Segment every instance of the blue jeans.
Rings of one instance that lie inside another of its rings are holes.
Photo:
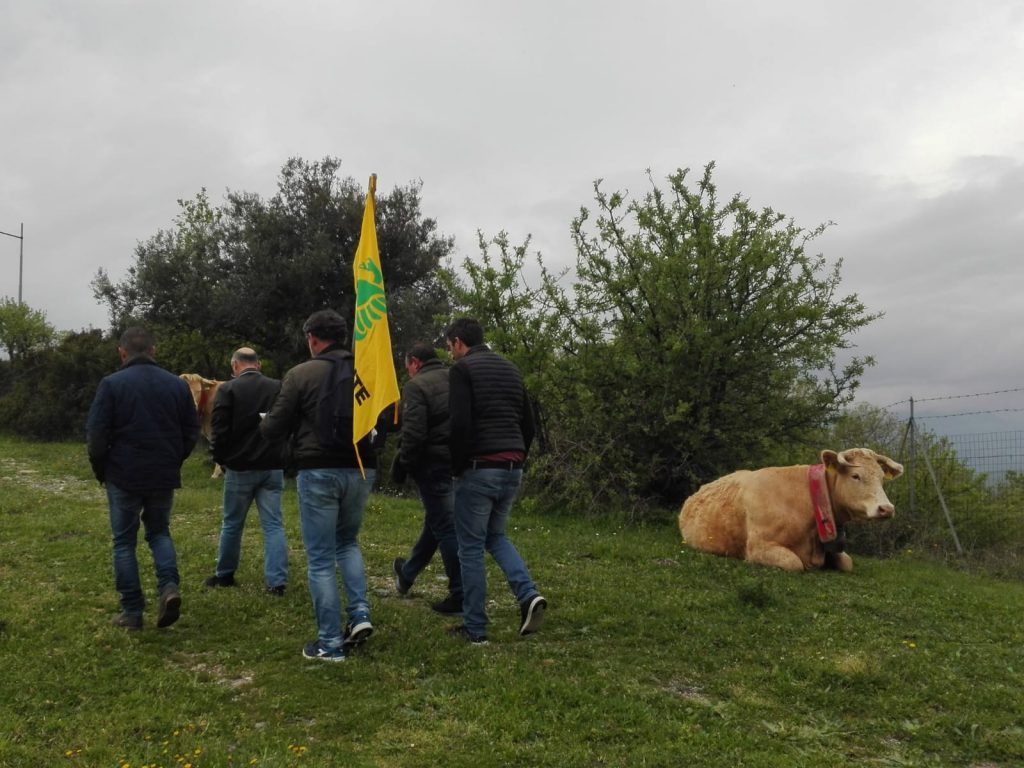
[[[297,477],[301,529],[307,556],[309,589],[318,626],[318,640],[322,648],[336,648],[341,646],[343,637],[340,600],[336,573],[339,569],[346,594],[348,619],[350,623],[369,618],[364,563],[357,541],[365,507],[377,473],[367,468],[365,480],[355,468],[299,469]]]
[[[264,540],[264,576],[267,587],[286,585],[288,577],[288,550],[283,522],[282,499],[284,484],[283,470],[251,470],[241,471],[226,469],[224,477],[223,504],[223,520],[215,575],[222,577],[234,575],[239,564],[242,536],[249,508],[254,500],[258,511]]]
[[[506,537],[507,521],[522,480],[522,470],[488,469],[467,469],[455,482],[454,512],[464,593],[463,614],[465,627],[473,635],[485,635],[488,621],[485,609],[486,593],[485,550],[490,553],[503,572],[511,590],[520,603],[538,594],[525,564],[515,547]]]
[[[130,615],[141,615],[145,606],[136,555],[137,537],[141,521],[145,531],[145,539],[151,551],[159,591],[169,584],[177,585],[180,581],[175,550],[169,529],[174,489],[147,491],[125,491],[110,482],[106,482],[106,489],[108,498],[113,545],[113,563],[116,589],[120,593],[123,612]]]
[[[446,465],[430,465],[414,471],[413,478],[417,485],[425,513],[423,527],[402,570],[402,577],[411,584],[430,562],[435,552],[439,549],[448,581],[449,594],[461,600],[463,590],[454,521],[454,503],[453,484],[450,468]]]

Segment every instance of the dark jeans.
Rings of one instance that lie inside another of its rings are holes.
[[[422,531],[402,569],[402,578],[411,584],[430,562],[435,552],[439,549],[448,581],[448,588],[451,595],[462,599],[462,582],[454,520],[454,501],[453,484],[450,469],[447,465],[432,465],[413,471],[412,476],[417,485],[425,513]]]
[[[122,611],[130,615],[141,615],[145,602],[141,586],[136,552],[137,536],[141,521],[145,531],[145,539],[152,553],[158,590],[162,590],[166,585],[179,583],[176,554],[169,527],[174,490],[124,491],[108,481],[106,487],[109,505],[113,547],[113,561],[116,588],[121,596]]]

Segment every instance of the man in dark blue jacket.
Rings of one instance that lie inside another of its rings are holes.
[[[176,554],[169,528],[174,491],[181,486],[181,465],[194,448],[199,433],[195,406],[186,382],[155,364],[153,339],[147,330],[135,326],[124,331],[117,349],[123,366],[100,382],[86,422],[89,461],[98,480],[106,486],[110,512],[116,589],[120,592],[122,612],[112,623],[130,630],[141,630],[144,601],[136,555],[137,536],[141,521],[153,557],[159,595],[157,627],[168,627],[179,618],[181,599]]]

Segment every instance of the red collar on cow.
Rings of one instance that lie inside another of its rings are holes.
[[[809,466],[808,480],[814,511],[815,522],[820,540],[824,543],[833,542],[838,536],[837,526],[832,511],[832,507],[825,475],[825,468],[823,464]]]
[[[197,413],[202,414],[206,405],[210,392],[211,391],[204,383],[201,387],[200,399],[197,405]]]

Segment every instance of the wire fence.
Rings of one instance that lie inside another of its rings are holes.
[[[1010,472],[1024,476],[1024,430],[973,434],[954,435],[947,438],[952,446],[959,461],[984,476],[985,485],[990,488],[1001,486]]]
[[[899,453],[908,477],[898,493],[908,513],[906,536],[920,546],[976,560],[998,561],[1001,567],[1024,568],[1024,430],[1011,429],[954,434],[947,428],[954,417],[986,417],[964,421],[988,424],[998,423],[1019,424],[1019,418],[1001,415],[1024,412],[1024,407],[1015,407],[1024,397],[1024,388],[909,400],[891,404],[886,410],[907,403],[909,408],[904,441]],[[999,396],[995,408],[991,399],[982,404],[981,399]],[[980,399],[977,407],[972,399]]]

